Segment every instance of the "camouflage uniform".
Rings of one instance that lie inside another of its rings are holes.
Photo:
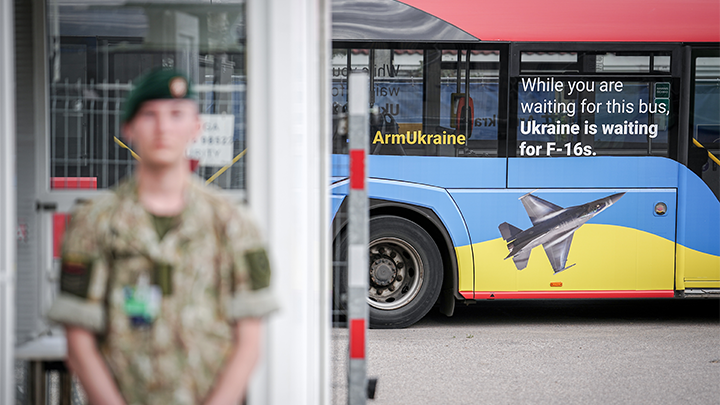
[[[245,317],[261,317],[276,309],[276,303],[269,291],[270,271],[266,254],[255,227],[244,211],[232,205],[193,177],[186,189],[184,209],[173,228],[160,240],[149,215],[138,201],[136,182],[133,178],[122,183],[113,194],[80,206],[73,215],[63,245],[61,291],[48,316],[57,322],[79,326],[95,332],[98,337],[99,348],[128,404],[197,404],[206,397],[224,364],[233,343],[233,321]],[[158,277],[166,280],[154,319],[138,327],[129,313],[128,293],[141,288],[142,280],[157,281]]]

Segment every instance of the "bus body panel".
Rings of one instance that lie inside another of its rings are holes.
[[[400,182],[414,183],[443,188],[506,188],[506,170],[507,158],[467,158],[424,156],[395,156],[369,155],[367,158],[368,178],[391,179]],[[332,158],[332,176],[336,179],[348,177],[348,156],[335,154]]]
[[[589,189],[577,190],[557,189],[523,190],[451,190],[451,194],[460,208],[470,230],[475,268],[475,291],[509,291],[526,292],[549,291],[674,291],[674,274],[676,197],[674,189]],[[555,273],[543,244],[532,248],[526,269],[518,270],[509,253],[508,244],[501,236],[498,226],[505,221],[522,230],[529,230],[533,225],[519,198],[528,192],[564,208],[578,206],[617,192],[627,192],[619,201],[573,231],[566,267]],[[667,201],[668,213],[660,217],[654,217],[652,209],[656,201]],[[552,287],[551,283],[563,283]]]
[[[577,297],[578,291],[596,291],[594,296],[666,296],[675,289],[720,287],[720,204],[702,180],[684,166],[670,159],[655,157],[532,158],[452,158],[404,156],[401,166],[393,156],[369,156],[369,197],[432,209],[447,228],[454,246],[458,264],[459,292],[467,298],[481,298],[486,292],[498,298],[541,297],[552,291],[552,297]],[[517,270],[498,228],[504,221],[524,231],[533,226],[519,198],[528,193],[564,208],[582,205],[618,192],[626,192],[619,201],[574,231],[567,260],[568,269],[555,274],[542,245],[531,249],[526,269]],[[333,184],[333,217],[338,210],[347,191],[347,180]],[[346,172],[347,159],[339,154],[333,158],[336,180]],[[661,202],[667,206],[667,213],[660,215],[655,212],[655,205]],[[508,188],[504,188],[505,162],[508,168],[507,180]],[[518,292],[526,295],[503,295],[502,292]],[[562,287],[551,287],[551,283],[562,283]]]
[[[720,288],[720,202],[702,180],[685,166],[671,159],[658,157],[594,157],[590,158],[552,158],[548,159],[516,158],[508,158],[508,187],[629,187],[669,187],[678,189],[677,241],[676,252],[676,289],[693,288]]]
[[[331,218],[335,218],[347,194],[348,193],[340,194],[335,194],[337,188],[337,192],[341,189],[347,190],[347,179],[346,181],[335,183],[331,188],[331,214],[332,214]]]
[[[541,158],[508,158],[508,188],[514,188],[647,188],[676,188],[678,184],[678,163],[670,159],[650,156],[632,157],[604,156],[600,157],[563,157]]]
[[[506,160],[502,158],[467,158],[423,156],[408,156],[402,157],[402,164],[398,165],[398,156],[369,156],[369,176],[373,178],[388,178],[396,180],[430,185],[449,189],[458,187],[481,188],[504,188],[506,183]]]
[[[610,0],[602,2],[563,0],[555,0],[550,7],[547,3],[528,0],[516,0],[497,2],[484,2],[479,7],[477,2],[468,0],[457,0],[440,2],[432,0],[403,0],[402,2],[439,17],[483,41],[607,41],[664,42],[714,42],[720,40],[720,32],[717,28],[720,23],[720,4],[714,0],[685,0],[681,2],[673,1],[637,0],[632,1]]]
[[[368,195],[370,199],[384,200],[431,209],[437,214],[448,232],[454,246],[464,246],[470,244],[467,228],[457,207],[451,197],[445,189],[426,185],[407,183],[381,179],[370,179],[368,186]],[[348,181],[344,181],[334,184],[331,189],[334,209],[333,218],[337,215],[339,208],[348,192]]]
[[[713,193],[699,177],[684,166],[678,164],[678,178],[679,182],[678,195],[678,217],[677,274],[676,279],[677,289],[692,288],[720,288],[720,203]]]
[[[453,246],[466,246],[457,252],[458,264],[458,282],[460,290],[465,289],[472,289],[474,273],[469,235],[464,221],[455,203],[445,189],[426,185],[404,182],[370,178],[368,184],[368,198],[394,202],[427,208],[435,212],[442,222],[451,239]],[[331,188],[333,199],[333,219],[335,217],[344,197],[348,192],[348,182],[345,180],[334,184]]]

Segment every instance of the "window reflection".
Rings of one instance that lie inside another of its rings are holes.
[[[499,52],[492,50],[420,49],[367,49],[335,48],[333,52],[332,69],[333,84],[332,89],[334,124],[333,149],[335,153],[345,153],[347,149],[346,127],[347,81],[348,72],[367,72],[370,76],[370,103],[374,113],[370,128],[370,153],[384,155],[459,156],[497,156],[499,104]]]
[[[245,187],[244,160],[233,161],[245,148],[245,23],[244,1],[226,1],[217,6],[198,1],[181,3],[157,2],[127,5],[117,1],[84,2],[59,0],[49,2],[48,15],[50,41],[51,177],[79,177],[96,179],[98,188],[109,188],[133,170],[134,159],[130,150],[120,143],[120,114],[123,100],[132,87],[132,80],[149,70],[158,67],[174,67],[185,71],[195,81],[204,118],[209,124],[218,120],[212,117],[219,114],[232,117],[230,124],[222,126],[222,133],[205,132],[191,152],[191,157],[199,160],[199,174],[207,180],[226,165],[231,166],[213,182],[226,189],[241,189]],[[221,138],[225,141],[220,143],[214,141]]]
[[[522,144],[546,148],[550,141],[555,150],[543,150],[541,156],[652,155],[666,156],[668,152],[668,117],[666,109],[669,105],[654,96],[665,88],[669,92],[670,82],[650,82],[609,80],[581,80],[558,77],[543,78],[523,77],[518,84],[518,123],[517,136],[519,149]],[[582,90],[571,93],[568,89],[570,83],[583,85]],[[621,83],[623,87],[602,91],[609,83]],[[563,84],[562,91],[547,84]],[[571,150],[577,144],[581,145],[576,153]],[[584,146],[589,146],[592,151],[585,154]],[[526,152],[520,151],[519,156],[525,156]]]

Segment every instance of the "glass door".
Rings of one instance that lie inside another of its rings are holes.
[[[92,1],[80,3],[67,0],[49,0],[46,17],[49,49],[47,64],[47,138],[37,146],[39,201],[36,208],[43,213],[40,227],[41,243],[41,312],[48,308],[53,299],[58,273],[59,248],[72,206],[79,200],[90,199],[104,193],[133,172],[138,155],[124,139],[121,131],[123,103],[138,77],[154,68],[171,67],[184,71],[192,80],[200,101],[203,131],[198,140],[187,152],[191,160],[191,168],[200,178],[221,188],[228,197],[238,200],[245,198],[245,152],[246,46],[244,1],[225,1],[220,5],[201,2],[168,3],[161,1],[127,4]]]
[[[720,116],[718,112],[720,108],[720,53],[716,50],[703,50],[695,52],[692,65],[693,88],[692,109],[692,127],[690,133],[692,137],[689,147],[688,167],[702,179],[720,200],[720,165],[718,161],[720,157]]]

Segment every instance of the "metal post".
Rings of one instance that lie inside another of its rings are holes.
[[[368,151],[369,117],[369,97],[368,76],[363,73],[354,73],[349,75],[349,133],[350,179],[349,203],[348,214],[349,218],[348,235],[349,240],[348,253],[348,309],[349,341],[348,404],[353,405],[366,404],[367,395],[366,352],[365,344],[368,315],[367,293],[368,289],[368,257],[369,225],[366,159]]]
[[[0,62],[0,113],[0,404],[14,404],[15,384],[14,372],[15,302],[14,294],[15,286],[16,251],[16,221],[15,146],[15,116],[14,103],[15,99],[14,50],[14,9],[12,0],[0,0]]]

